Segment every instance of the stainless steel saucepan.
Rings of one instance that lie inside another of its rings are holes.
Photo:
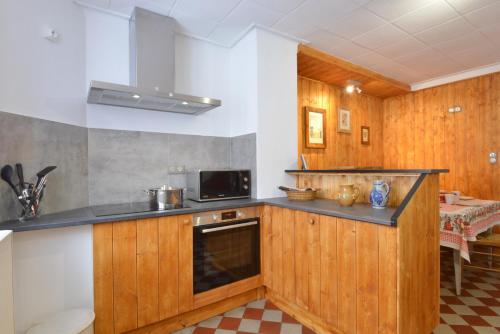
[[[183,201],[183,188],[174,188],[164,185],[159,188],[153,188],[146,191],[148,194],[151,208],[158,210],[164,210],[168,207],[173,206],[182,205]]]

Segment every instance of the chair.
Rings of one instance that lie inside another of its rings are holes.
[[[496,272],[500,272],[500,234],[495,234],[487,233],[489,234],[478,235],[478,240],[474,242],[471,242],[471,264],[464,264],[464,267]],[[486,261],[482,260],[486,257]]]

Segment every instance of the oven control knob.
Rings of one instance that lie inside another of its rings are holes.
[[[248,186],[247,185],[243,185],[243,188],[246,190],[248,190]]]
[[[217,221],[218,217],[216,214],[213,214],[212,217],[213,221]]]
[[[248,178],[246,177],[244,177],[243,180],[244,182],[248,182]]]

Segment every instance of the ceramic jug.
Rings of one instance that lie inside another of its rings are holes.
[[[381,180],[375,180],[373,183],[373,187],[371,192],[370,195],[370,201],[372,205],[373,208],[379,209],[383,209],[387,207],[388,199],[389,199],[390,187],[385,181]]]
[[[348,184],[346,185],[340,185],[340,191],[337,195],[336,198],[339,202],[340,205],[345,206],[352,206],[355,201],[358,197],[360,192],[358,187],[356,187],[352,184]]]

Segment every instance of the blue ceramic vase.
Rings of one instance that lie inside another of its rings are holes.
[[[373,187],[371,192],[370,195],[370,201],[372,205],[373,208],[379,209],[383,209],[387,207],[390,191],[390,187],[387,183],[382,180],[375,180],[373,183]]]

